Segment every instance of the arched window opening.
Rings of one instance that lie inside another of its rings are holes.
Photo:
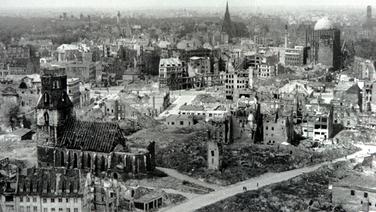
[[[47,94],[46,92],[44,95],[44,101],[47,105],[49,102],[49,98],[50,100],[49,96],[48,92]]]
[[[91,158],[90,154],[88,154],[87,161],[87,166],[90,170],[91,168]]]
[[[45,125],[49,125],[49,115],[46,111],[44,114],[44,117]]]
[[[77,160],[77,155],[78,154],[74,153],[73,164],[73,168],[78,168],[78,160],[77,162],[78,158]]]
[[[67,167],[68,169],[71,168],[71,154],[69,151],[68,154]]]
[[[99,165],[97,156],[95,154],[94,159],[94,164],[95,168],[94,166],[94,171],[96,174],[99,170],[98,167]]]
[[[28,88],[25,82],[21,82],[19,86],[20,89],[27,89]]]
[[[105,160],[104,156],[102,156],[101,159],[101,171],[106,171]]]
[[[84,169],[85,167],[85,154],[82,154],[82,157],[80,158],[81,164],[81,169]]]
[[[61,161],[60,166],[64,167],[62,166],[65,166],[64,156],[64,152],[62,150],[60,153],[60,163]]]

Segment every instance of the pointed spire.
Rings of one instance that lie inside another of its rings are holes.
[[[234,36],[233,35],[233,28],[232,24],[229,10],[228,2],[227,0],[226,6],[226,10],[223,23],[222,28],[222,32],[226,32],[229,36],[230,37]]]

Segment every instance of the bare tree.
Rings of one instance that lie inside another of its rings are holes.
[[[15,127],[19,125],[19,122],[20,108],[18,104],[10,102],[4,102],[1,107],[0,110],[0,114],[4,119],[4,123],[8,126],[13,130],[15,129]]]

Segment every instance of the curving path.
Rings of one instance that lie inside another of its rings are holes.
[[[215,190],[219,190],[225,188],[223,187],[218,185],[212,184],[202,181],[199,180],[195,178],[190,177],[179,172],[173,169],[158,167],[156,169],[163,172],[168,175],[175,178],[183,181],[187,181],[191,183],[195,184],[208,188]]]
[[[179,205],[166,208],[162,208],[160,211],[169,212],[190,212],[215,203],[222,200],[235,195],[243,192],[243,187],[247,187],[247,190],[255,190],[260,187],[288,180],[304,173],[312,172],[325,165],[326,165],[332,162],[325,162],[317,165],[302,168],[279,173],[267,173],[263,175],[244,181],[216,190],[208,194],[199,196],[191,199]],[[368,155],[376,152],[376,146],[357,145],[363,150],[356,153],[343,158],[338,159],[333,161],[334,162],[343,161],[355,158],[361,159]]]

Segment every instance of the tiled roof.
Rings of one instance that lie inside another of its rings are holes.
[[[60,147],[64,147],[70,149],[78,149],[87,151],[106,152],[110,152],[114,150],[116,146],[120,144],[124,147],[126,142],[122,132],[118,124],[111,123],[97,122],[87,122],[76,120],[68,120],[66,124],[65,123],[65,128],[61,139],[58,139],[57,146]]]

